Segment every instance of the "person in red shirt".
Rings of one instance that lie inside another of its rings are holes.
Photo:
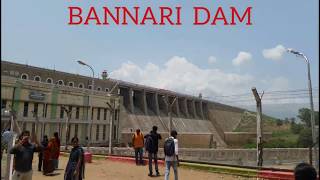
[[[53,160],[54,168],[57,169],[58,169],[59,160],[60,150],[60,139],[57,131],[56,133],[55,131],[54,136],[54,149],[55,147],[53,154]]]

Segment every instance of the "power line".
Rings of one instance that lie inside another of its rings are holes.
[[[279,91],[281,90],[277,91],[265,91],[265,94],[283,93],[288,93],[293,92],[291,93],[298,92],[304,92],[308,93],[308,89],[295,89],[293,90],[283,90]],[[235,94],[229,95],[213,96],[216,97],[231,97],[235,96],[239,97],[244,96],[248,96],[252,94],[250,93],[244,93],[240,94]],[[320,88],[316,87],[311,90],[317,90]],[[207,96],[206,98],[208,98]]]

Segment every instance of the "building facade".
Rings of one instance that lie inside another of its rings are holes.
[[[1,86],[1,107],[2,111],[1,122],[2,131],[7,126],[10,118],[5,112],[5,110],[13,110],[17,121],[21,130],[29,130],[32,134],[36,132],[36,127],[38,127],[37,137],[41,137],[44,135],[53,136],[53,132],[58,132],[61,138],[62,144],[69,140],[75,136],[79,137],[80,143],[84,144],[86,137],[90,138],[90,130],[92,127],[91,134],[91,140],[94,145],[105,145],[109,143],[110,123],[112,120],[112,142],[119,142],[119,127],[120,97],[109,93],[109,90],[103,92],[102,87],[97,86],[101,90],[92,90],[88,87],[88,82],[84,82],[76,84],[72,81],[65,81],[65,79],[56,79],[57,76],[48,77],[38,74],[34,71],[28,71],[10,66],[2,67]],[[66,126],[68,126],[69,131],[66,131]]]

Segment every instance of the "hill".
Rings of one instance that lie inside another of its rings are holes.
[[[265,141],[264,147],[275,148],[282,148],[297,147],[297,145],[298,135],[291,132],[291,123],[287,121],[280,120],[270,116],[264,115],[262,117],[262,126],[263,132],[271,132],[272,134],[270,138]],[[247,111],[242,115],[240,123],[238,125],[234,130],[234,132],[256,132],[257,123],[256,117],[256,113]],[[253,139],[241,147],[245,148],[255,148],[256,146],[256,141],[257,140]]]

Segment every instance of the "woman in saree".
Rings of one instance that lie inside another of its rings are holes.
[[[70,153],[69,159],[65,172],[64,176],[64,180],[80,180],[84,179],[84,170],[85,166],[84,161],[84,153],[83,149],[79,146],[79,140],[77,137],[73,137],[75,138],[72,138],[71,142],[73,146],[73,147]]]
[[[48,145],[45,149],[43,153],[43,173],[44,175],[48,175],[48,174],[53,172],[54,170],[54,166],[53,161],[52,159],[55,147],[53,146],[55,146],[54,142],[54,138],[51,138],[49,141]]]

